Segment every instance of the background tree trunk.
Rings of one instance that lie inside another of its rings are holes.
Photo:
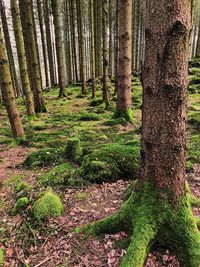
[[[4,46],[2,32],[1,27],[0,29],[0,67],[1,87],[4,101],[7,111],[11,126],[14,138],[19,140],[17,141],[22,141],[24,138],[24,131],[21,120],[19,112],[17,108],[14,92],[12,82],[9,66],[8,59],[7,61],[6,51]]]
[[[26,98],[26,102],[27,112],[30,120],[35,119],[34,101],[33,96],[30,85],[28,74],[27,64],[25,50],[23,40],[22,30],[21,25],[19,7],[17,1],[18,0],[11,0],[11,9],[12,15],[13,27],[14,31],[18,57],[20,73],[23,93],[24,93]]]

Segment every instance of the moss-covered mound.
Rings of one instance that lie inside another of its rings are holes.
[[[83,153],[82,148],[80,142],[81,141],[77,138],[75,137],[71,137],[73,138],[68,139],[68,141],[65,148],[65,158],[71,161],[76,163],[80,161],[81,158]]]
[[[82,164],[80,170],[81,176],[88,181],[101,183],[102,182],[108,182],[115,181],[119,179],[133,179],[137,176],[140,159],[140,152],[139,154],[140,147],[139,142],[136,141],[134,145],[127,145],[111,144],[105,145],[101,148],[94,150],[91,154],[84,156]]]
[[[33,215],[35,219],[39,220],[46,219],[52,217],[56,217],[61,215],[63,210],[63,207],[60,199],[59,196],[52,192],[53,191],[49,189],[40,197],[37,199],[32,208]]]
[[[80,121],[97,121],[101,119],[100,115],[95,113],[87,112],[84,112],[80,113],[77,117],[77,119]]]
[[[41,184],[44,186],[54,186],[67,185],[71,177],[72,172],[73,170],[72,166],[68,163],[63,163],[53,168],[53,169],[46,173],[42,175],[37,178],[40,184]]]
[[[43,166],[47,166],[51,164],[57,164],[61,162],[63,158],[63,155],[64,149],[60,148],[48,148],[46,149],[42,149],[32,153],[29,155],[27,157],[23,163],[23,166],[26,167]]]

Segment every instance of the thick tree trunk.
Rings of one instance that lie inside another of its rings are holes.
[[[94,31],[95,33],[94,26],[94,0],[90,0],[90,16],[91,22],[90,20],[91,30],[91,69],[92,85],[92,97],[93,99],[96,95],[96,91],[95,76],[95,36]]]
[[[149,252],[154,243],[160,240],[173,249],[180,261],[180,266],[189,267],[200,267],[200,235],[196,221],[192,214],[190,192],[185,185],[186,181],[185,166],[186,108],[188,80],[188,58],[189,38],[191,27],[191,2],[187,0],[175,0],[171,1],[165,0],[146,0],[147,13],[145,30],[146,34],[146,41],[145,60],[142,73],[143,95],[141,170],[135,191],[116,214],[104,219],[76,229],[76,233],[83,232],[90,234],[115,233],[119,231],[126,231],[131,233],[130,243],[126,254],[120,266],[125,267],[143,267]],[[124,11],[124,18],[128,15]],[[119,1],[124,4],[124,0]]]
[[[27,111],[29,119],[32,120],[36,118],[35,114],[34,105],[34,101],[33,96],[30,85],[28,74],[27,64],[25,50],[23,40],[22,30],[21,25],[19,7],[17,1],[18,0],[11,0],[11,7],[13,26],[14,32],[17,50],[19,65],[23,93],[25,94]]]
[[[3,98],[7,111],[11,126],[14,138],[17,139],[17,142],[20,142],[24,140],[24,131],[21,120],[19,112],[17,108],[14,92],[12,82],[9,66],[8,59],[7,61],[6,51],[4,46],[2,32],[0,27],[0,74],[1,80],[0,78],[1,83],[1,87]]]
[[[44,63],[45,77],[46,83],[46,87],[49,87],[49,75],[48,70],[47,57],[46,48],[45,35],[43,25],[44,25],[44,21],[43,10],[41,0],[37,0],[37,4],[39,20],[40,29],[42,45],[43,57]]]
[[[109,59],[109,34],[108,36],[109,30],[109,17],[108,13],[109,9],[109,5],[108,0],[103,0],[102,7],[102,15],[103,33],[103,100],[108,107],[109,103],[109,98],[108,85],[109,75],[108,77]]]
[[[5,9],[4,2],[3,0],[0,0],[0,10],[2,22],[2,25],[5,39],[5,43],[8,57],[10,69],[11,76],[14,89],[16,97],[20,96],[21,92],[20,91],[20,87],[18,82],[16,69],[14,59],[13,54],[10,37],[8,26]]]
[[[77,14],[78,33],[79,45],[79,59],[80,73],[82,85],[82,94],[86,94],[86,72],[85,55],[85,51],[84,38],[83,15],[83,0],[76,0]]]
[[[123,117],[128,121],[132,121],[131,97],[131,33],[132,19],[131,21],[132,13],[132,0],[121,1],[119,0],[119,8],[118,6],[119,12],[119,56],[117,82],[117,101],[116,105],[115,118]]]
[[[52,39],[50,25],[49,12],[50,14],[49,0],[45,0],[43,1],[44,11],[45,28],[46,34],[47,49],[48,57],[48,61],[49,65],[50,77],[51,86],[54,86],[55,84],[55,78],[54,67],[53,54],[52,43]]]
[[[40,68],[40,64],[38,60],[37,40],[36,40],[34,24],[32,10],[32,1],[30,0],[19,0],[20,12],[22,23],[23,34],[26,53],[27,58],[29,61],[28,67],[29,71],[29,77],[31,81],[32,90],[34,95],[35,107],[35,109],[36,113],[45,112],[46,110],[42,94],[42,85]]]
[[[64,61],[63,53],[62,40],[61,28],[60,19],[60,15],[59,2],[56,0],[51,0],[52,5],[52,9],[54,20],[55,35],[56,45],[56,52],[57,58],[58,72],[59,84],[60,88],[59,97],[64,97],[65,95],[65,80]]]

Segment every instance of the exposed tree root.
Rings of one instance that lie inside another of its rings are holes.
[[[155,188],[148,183],[146,183],[140,192],[135,192],[123,205],[119,212],[109,217],[75,229],[76,234],[82,232],[86,234],[97,235],[107,233],[115,233],[121,231],[129,232],[131,236],[131,240],[126,255],[122,261],[120,267],[143,267],[149,251],[154,243],[160,240],[165,243],[174,250],[179,259],[181,266],[190,267],[200,267],[200,234],[197,227],[197,220],[193,217],[190,202],[190,193],[187,192],[176,208],[167,202],[160,201],[160,199],[157,192],[155,192]]]

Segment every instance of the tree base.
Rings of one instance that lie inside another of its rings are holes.
[[[130,107],[128,110],[116,109],[116,110],[113,117],[115,119],[119,118],[123,118],[127,121],[132,123],[133,121],[133,111]]]
[[[200,267],[200,234],[197,227],[197,220],[193,217],[190,202],[190,193],[186,192],[185,196],[179,202],[176,207],[173,206],[163,199],[161,202],[159,194],[155,190],[155,186],[153,186],[149,183],[146,183],[140,192],[133,193],[129,199],[125,202],[119,212],[106,218],[75,229],[76,234],[80,232],[91,235],[98,235],[106,233],[116,233],[120,231],[128,232],[131,235],[130,242],[126,255],[122,261],[120,267],[143,267],[149,252],[154,243],[160,240],[161,241],[166,243],[176,254],[182,266],[189,267]]]

